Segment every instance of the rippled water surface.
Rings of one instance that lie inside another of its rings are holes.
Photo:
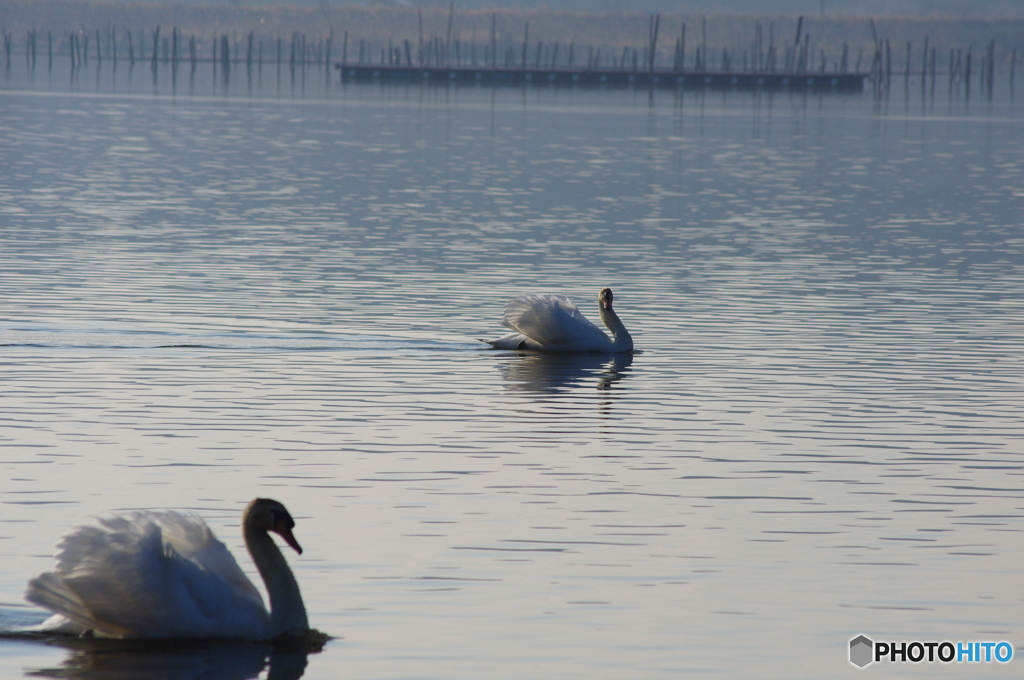
[[[204,515],[252,574],[236,527],[242,506],[256,494],[278,498],[292,510],[305,554],[291,556],[314,626],[337,637],[304,668],[307,678],[518,678],[833,677],[848,671],[848,640],[862,633],[879,640],[1007,640],[1021,651],[1024,539],[1024,122],[1019,101],[897,92],[880,102],[871,95],[340,85],[318,71],[297,80],[288,71],[151,79],[150,71],[6,72],[0,81],[0,629],[38,622],[45,614],[21,602],[26,579],[52,567],[53,544],[70,526],[98,515],[138,508],[193,510]],[[640,352],[632,356],[544,356],[491,351],[477,339],[497,336],[503,302],[522,292],[569,294],[593,320],[602,286],[608,286]],[[233,649],[131,655],[0,639],[0,675],[103,672],[150,678],[155,665],[172,677],[266,677],[264,652]],[[906,665],[878,672],[963,677],[963,667]],[[987,676],[1019,673],[1016,660],[977,668]],[[300,661],[270,659],[293,678]]]

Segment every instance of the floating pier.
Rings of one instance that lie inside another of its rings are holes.
[[[867,74],[792,73],[684,72],[660,70],[649,71],[574,69],[460,67],[425,67],[402,65],[372,65],[339,63],[334,66],[340,70],[342,81],[353,81],[506,84],[606,86],[613,87],[663,87],[686,88],[801,90],[855,92],[862,92]]]

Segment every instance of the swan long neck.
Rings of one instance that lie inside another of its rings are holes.
[[[602,303],[599,307],[600,317],[605,326],[611,331],[614,351],[619,352],[631,351],[633,348],[633,342],[631,336],[614,310],[609,307],[607,309]]]
[[[270,602],[270,637],[293,632],[304,632],[308,630],[308,619],[298,584],[283,555],[272,537],[266,531],[246,525],[243,531],[245,543],[266,587]]]

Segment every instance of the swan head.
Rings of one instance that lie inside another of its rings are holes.
[[[297,553],[302,554],[302,549],[292,533],[295,523],[285,506],[279,502],[271,499],[257,498],[249,503],[243,515],[243,529],[278,533]]]
[[[613,294],[611,289],[606,287],[600,290],[598,298],[600,307],[605,310],[612,311]]]

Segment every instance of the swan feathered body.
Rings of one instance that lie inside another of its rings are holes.
[[[271,612],[264,605],[260,594],[228,550],[200,517],[172,512],[142,512],[100,520],[96,525],[82,526],[63,537],[58,546],[55,569],[29,581],[25,599],[55,613],[40,630],[71,633],[91,631],[100,636],[127,638],[197,638],[212,637],[260,640],[309,629],[305,611],[296,581],[267,530],[279,532],[291,546],[301,552],[290,531],[294,523],[284,506],[268,499],[256,499],[247,507],[243,518],[243,536],[270,594]]]
[[[606,287],[598,293],[600,319],[612,333],[611,337],[586,318],[576,305],[566,297],[551,295],[525,295],[512,299],[506,304],[501,324],[515,332],[488,343],[497,349],[520,349],[567,352],[597,352],[612,353],[633,351],[633,341],[626,328],[612,308],[612,291]]]

